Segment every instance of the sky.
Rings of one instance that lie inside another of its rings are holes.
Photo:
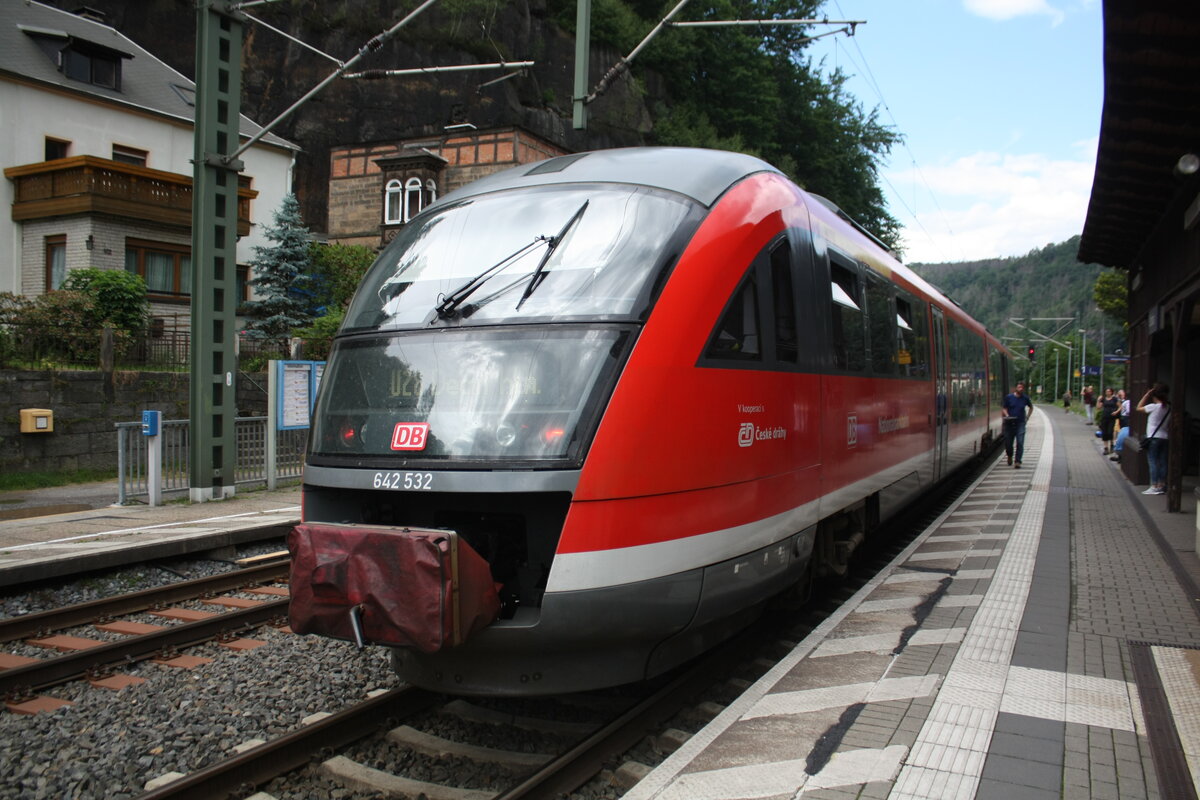
[[[875,108],[880,121],[905,137],[879,170],[890,213],[903,225],[903,260],[909,263],[959,261],[1020,255],[1081,233],[1092,186],[1103,99],[1101,0],[827,0],[820,13],[832,20],[865,20],[853,37],[829,36],[812,43],[806,51],[825,72],[838,68],[851,77],[846,87],[867,112]]]

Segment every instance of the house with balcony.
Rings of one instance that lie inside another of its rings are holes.
[[[0,291],[31,297],[59,288],[69,272],[77,268],[124,269],[143,276],[154,315],[187,318],[190,301],[194,83],[85,9],[75,14],[30,0],[0,0],[0,168]],[[239,176],[238,227],[238,265],[243,287],[254,247],[268,245],[261,232],[291,188],[296,146],[270,133],[241,156],[246,168]],[[242,115],[239,132],[247,139],[261,128]]]

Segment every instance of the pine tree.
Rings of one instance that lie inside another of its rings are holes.
[[[252,318],[247,327],[259,335],[273,338],[289,336],[294,329],[308,325],[312,320],[304,288],[310,271],[309,234],[301,219],[299,204],[294,194],[288,194],[275,214],[274,225],[265,229],[264,236],[274,244],[268,247],[256,246],[252,269],[255,277],[249,281],[258,298],[245,304],[248,315]]]

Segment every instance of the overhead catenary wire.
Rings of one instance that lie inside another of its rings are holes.
[[[881,89],[858,42],[854,41],[854,47],[860,59],[856,59],[852,53],[846,51],[847,56],[859,70],[859,74],[876,95],[882,108],[896,129],[901,128]],[[928,193],[938,214],[952,238],[957,242],[957,234],[946,217],[915,156],[902,135],[899,143],[908,154],[914,171]],[[891,190],[893,195],[909,214],[914,223],[934,246],[941,250],[940,246],[918,217],[913,209],[906,203],[902,194],[883,175],[879,176]],[[843,13],[838,0],[833,0],[839,14]],[[952,260],[943,254],[943,259],[947,261]],[[959,260],[965,260],[961,252]]]
[[[362,60],[367,54],[378,50],[403,27],[438,0],[426,0],[422,4],[385,31],[365,43],[351,59],[340,66],[310,90],[305,95],[282,112],[273,120],[252,136],[232,154],[221,157],[223,161],[230,163],[265,136],[269,132],[302,105]]]
[[[534,65],[535,61],[520,61],[516,62],[500,62],[485,64],[474,64],[422,67],[403,69],[373,69],[355,73],[348,73],[342,76],[347,79],[373,79],[431,73],[469,71],[490,69],[527,68]]]
[[[592,91],[583,100],[584,104],[589,104],[606,91],[611,84],[623,73],[627,71],[631,63],[642,51],[664,28],[673,27],[764,26],[785,25],[842,25],[847,27],[804,39],[802,43],[838,33],[844,32],[853,37],[855,28],[858,24],[865,24],[865,20],[802,19],[798,20],[774,19],[742,20],[708,20],[673,22],[672,20],[690,0],[681,0],[678,4],[658,23],[628,55],[620,59],[600,80]]]

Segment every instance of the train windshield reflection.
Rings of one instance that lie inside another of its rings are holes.
[[[471,198],[412,220],[383,252],[364,279],[347,314],[343,332],[400,327],[423,327],[439,319],[488,323],[534,319],[628,318],[638,313],[637,303],[648,281],[662,265],[667,248],[696,204],[680,196],[638,186],[615,185],[567,185],[496,193]]]
[[[314,419],[312,454],[322,456],[403,456],[416,459],[540,461],[578,458],[590,433],[597,401],[607,392],[619,361],[625,335],[617,329],[568,326],[524,326],[495,329],[462,329],[447,332],[376,335],[339,340],[322,381],[321,395]]]

